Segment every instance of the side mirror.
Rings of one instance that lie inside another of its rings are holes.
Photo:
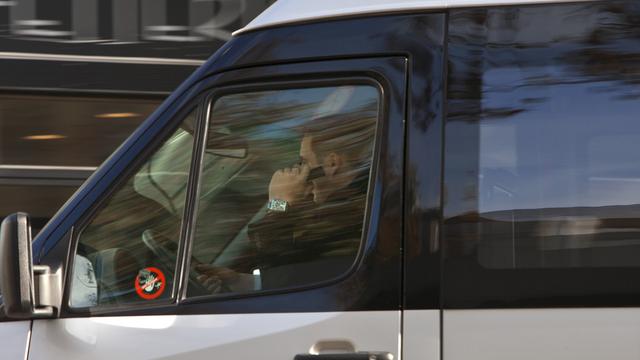
[[[3,220],[0,226],[0,293],[2,294],[4,311],[7,317],[15,319],[50,317],[54,315],[54,304],[60,297],[60,276],[50,274],[48,266],[33,266],[30,219],[26,213],[16,213],[8,216]]]

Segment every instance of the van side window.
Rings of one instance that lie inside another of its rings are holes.
[[[195,120],[195,110],[186,117],[181,126],[163,144],[126,182],[123,186],[116,190],[80,232],[74,264],[70,301],[71,307],[84,307],[145,302],[157,299],[167,299],[171,297],[187,186],[193,146],[193,131]]]
[[[580,17],[579,26],[550,26],[555,34],[528,32],[520,40],[518,31],[503,29],[526,47],[521,50],[510,50],[508,60],[503,49],[484,48],[484,65],[480,72],[481,86],[478,90],[483,99],[477,121],[472,123],[451,122],[448,129],[449,155],[460,154],[470,158],[476,153],[476,162],[450,163],[450,171],[464,164],[468,197],[466,202],[477,215],[474,234],[466,240],[477,239],[478,261],[487,268],[530,268],[640,266],[640,233],[637,229],[640,210],[640,105],[638,99],[640,74],[636,58],[640,54],[637,28],[626,38],[624,27],[598,26],[598,22],[610,24],[626,23],[631,10],[617,14],[613,10],[591,11],[595,6],[583,7],[556,8],[567,13],[565,18],[559,14],[554,19],[578,19],[568,14]],[[521,9],[518,19],[534,19],[548,9]],[[554,39],[567,39],[555,41],[552,59],[533,44],[549,43]],[[495,11],[492,15],[496,22],[514,15],[505,11]],[[460,203],[448,207],[448,216],[463,220],[457,213]],[[465,196],[458,193],[452,200]]]
[[[347,272],[356,259],[363,232],[367,197],[379,109],[379,93],[376,87],[361,85],[249,92],[222,96],[212,106],[207,143],[200,182],[197,222],[192,248],[191,269],[188,297],[225,293],[242,293],[305,286],[333,279]]]
[[[605,268],[640,268],[640,152],[640,39],[638,30],[640,7],[635,1],[612,1],[601,3],[539,6],[453,11],[450,36],[451,61],[449,113],[446,128],[444,196],[446,273],[456,277],[446,281],[462,295],[463,284],[474,283],[485,291],[500,293],[517,290],[522,298],[548,298],[599,293],[605,289],[613,293],[626,293],[621,275],[608,277]],[[479,275],[488,282],[478,282]]]

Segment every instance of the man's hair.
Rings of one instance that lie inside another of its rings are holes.
[[[373,147],[377,124],[377,113],[374,111],[359,111],[350,113],[333,115],[314,119],[307,123],[302,130],[303,136],[309,136],[311,140],[311,146],[320,161],[326,156],[333,152],[345,158],[354,168],[366,166],[369,169],[373,153]]]

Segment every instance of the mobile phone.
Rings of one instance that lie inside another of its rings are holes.
[[[325,176],[325,173],[323,168],[322,167],[321,165],[310,170],[309,174],[307,178],[307,182],[313,181],[314,180]]]

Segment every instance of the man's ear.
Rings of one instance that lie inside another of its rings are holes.
[[[339,155],[334,152],[330,152],[325,158],[324,163],[324,170],[327,176],[334,176],[339,170],[342,165],[343,161],[343,159]]]

